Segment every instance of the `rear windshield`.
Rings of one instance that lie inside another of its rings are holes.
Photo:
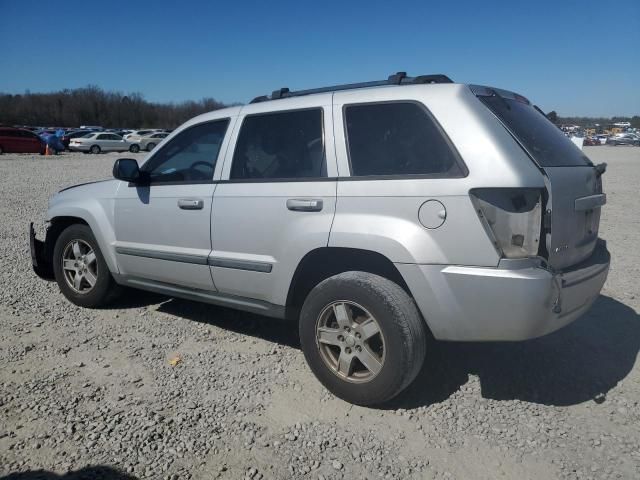
[[[591,166],[591,162],[573,142],[558,128],[541,113],[534,108],[524,97],[508,98],[515,94],[504,95],[491,89],[485,89],[484,94],[478,94],[478,98],[499,118],[510,131],[522,144],[527,151],[541,167],[578,166]]]

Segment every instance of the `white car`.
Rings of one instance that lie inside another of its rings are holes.
[[[109,151],[122,152],[131,150],[132,144],[119,135],[111,133],[92,132],[84,136],[72,139],[69,144],[69,149],[72,151],[82,151],[97,154],[103,151],[107,152]]]
[[[165,138],[169,135],[169,133],[163,132],[156,132],[140,138],[138,142],[139,148],[142,150],[151,151]]]
[[[157,129],[147,129],[143,130],[137,130],[133,131],[130,133],[125,135],[124,138],[129,141],[133,141],[137,142],[141,138],[145,136],[149,135],[158,131]]]

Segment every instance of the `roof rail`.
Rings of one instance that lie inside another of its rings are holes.
[[[414,77],[408,77],[406,72],[398,72],[395,74],[391,75],[385,80],[356,83],[337,85],[306,90],[292,91],[285,87],[272,92],[271,96],[263,95],[255,98],[249,103],[258,103],[270,100],[308,95],[329,92],[390,85],[409,85],[422,84],[445,83],[454,83],[447,75],[438,74],[422,75]]]

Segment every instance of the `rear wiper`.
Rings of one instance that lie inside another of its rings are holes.
[[[488,91],[491,93],[496,97],[501,100],[501,101],[508,111],[512,109],[504,97],[499,94],[495,89],[489,89]]]

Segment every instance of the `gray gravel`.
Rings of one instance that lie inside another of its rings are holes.
[[[365,409],[342,402],[324,390],[311,374],[298,347],[295,326],[257,316],[133,291],[114,308],[100,311],[79,309],[65,301],[55,284],[38,280],[31,271],[26,230],[29,220],[42,221],[49,195],[67,185],[109,176],[116,154],[95,155],[67,154],[57,157],[2,155],[0,163],[0,475],[44,469],[60,474],[70,471],[96,472],[93,466],[107,466],[126,472],[133,478],[174,479],[250,478],[254,479],[297,478],[571,479],[640,478],[640,368],[636,362],[640,343],[640,267],[638,189],[640,182],[640,148],[588,147],[587,154],[596,162],[609,161],[604,183],[610,203],[605,207],[601,231],[613,255],[612,269],[603,294],[588,314],[567,328],[545,338],[519,344],[433,344],[424,370],[408,392],[385,409]]]

